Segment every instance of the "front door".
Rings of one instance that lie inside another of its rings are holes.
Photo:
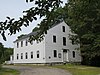
[[[63,62],[67,62],[68,57],[67,53],[67,49],[64,49],[63,52]]]
[[[67,60],[67,52],[63,52],[63,62],[66,62]]]

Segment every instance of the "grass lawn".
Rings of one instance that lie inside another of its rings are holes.
[[[6,68],[2,68],[0,71],[0,75],[19,75],[19,71],[18,71],[11,69]]]
[[[53,67],[65,69],[71,73],[73,75],[100,75],[100,68],[98,67],[92,67],[88,66],[76,65],[68,64],[66,65],[59,65],[53,66]]]

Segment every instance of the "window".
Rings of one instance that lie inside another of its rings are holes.
[[[17,49],[19,46],[19,42],[17,42]]]
[[[60,54],[59,52],[58,57],[61,58],[61,53]]]
[[[73,57],[74,59],[75,57],[75,51],[72,51]]]
[[[62,26],[62,31],[65,32],[65,26]]]
[[[54,50],[54,57],[57,57],[57,50]]]
[[[37,58],[39,58],[39,51],[37,51]]]
[[[28,45],[28,41],[26,39],[26,47]]]
[[[21,53],[21,59],[23,59],[23,53]]]
[[[25,55],[25,58],[28,59],[28,53],[26,51]]]
[[[31,58],[33,58],[33,52],[31,52]]]
[[[21,47],[23,47],[23,41],[21,41]]]
[[[56,37],[57,36],[53,35],[53,42],[56,43]]]
[[[17,61],[19,58],[19,54],[17,54]]]
[[[63,37],[63,45],[66,46],[66,37]]]

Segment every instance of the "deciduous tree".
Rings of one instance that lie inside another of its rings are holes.
[[[80,40],[81,47],[81,51],[84,58],[85,60],[86,57],[86,60],[84,62],[87,60],[89,65],[90,64],[91,64],[93,63],[89,63],[91,62],[91,59],[93,59],[97,57],[99,58],[96,60],[100,60],[100,0],[68,0],[68,4],[66,6],[68,13],[67,11],[68,15],[68,18],[66,20],[69,26],[71,27],[72,31],[75,31],[73,32],[79,35],[77,36]],[[98,61],[95,61],[95,65],[96,63]],[[89,61],[90,59],[90,62]]]

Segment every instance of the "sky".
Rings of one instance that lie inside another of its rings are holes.
[[[35,5],[32,3],[26,3],[25,0],[0,0],[0,22],[3,21],[5,21],[6,17],[8,16],[12,18],[15,18],[16,20],[24,14],[22,12],[32,7],[33,6]],[[11,36],[10,36],[6,34],[7,40],[8,41],[4,41],[1,35],[0,36],[0,42],[2,42],[2,44],[6,47],[12,47],[13,49],[13,41],[15,41],[18,36],[22,34],[26,34],[30,33],[35,26],[39,23],[40,23],[41,19],[40,19],[36,21],[34,21],[31,23],[30,24],[28,27],[22,27],[22,31],[15,34]],[[65,2],[64,3],[68,2],[66,1],[68,0],[61,0]]]

